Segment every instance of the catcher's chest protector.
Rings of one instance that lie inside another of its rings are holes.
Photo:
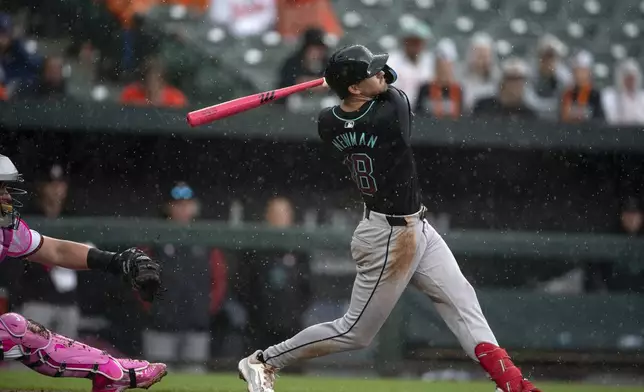
[[[99,374],[111,380],[120,380],[130,368],[134,369],[147,367],[148,363],[144,361],[130,361],[133,363],[123,364],[129,369],[125,371],[121,363],[103,351],[91,347],[52,332],[42,326],[15,313],[0,314],[0,359],[16,359],[41,374],[58,377],[92,378],[93,375]]]
[[[10,244],[11,244],[13,236],[13,230],[6,228],[2,228],[0,231],[0,263],[4,260],[8,252]]]

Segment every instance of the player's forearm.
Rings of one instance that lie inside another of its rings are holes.
[[[114,261],[114,253],[101,251],[84,244],[48,237],[44,237],[43,243],[40,249],[28,258],[31,261],[37,262],[45,265],[61,267],[76,270],[81,270],[96,269],[108,272],[119,273],[120,271]]]

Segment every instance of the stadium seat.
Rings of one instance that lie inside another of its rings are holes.
[[[444,0],[331,0],[345,33],[336,45],[363,43],[374,50],[393,51],[398,45],[398,28],[402,17],[411,16],[427,22],[431,28],[434,38],[430,43],[430,47],[442,38],[449,37],[454,41],[460,54],[464,53],[474,31],[486,31],[495,38],[499,55],[503,58],[509,56],[531,56],[538,38],[547,32],[553,33],[566,44],[569,50],[592,49],[601,61],[594,68],[599,83],[610,82],[612,62],[626,56],[644,57],[640,42],[644,26],[641,22],[644,15],[644,0],[605,1],[601,0]],[[168,46],[174,69],[181,70],[187,80],[192,77],[200,81],[185,82],[201,94],[223,95],[219,87],[229,90],[235,88],[209,76],[209,72],[223,72],[255,90],[272,87],[276,82],[279,67],[297,44],[283,41],[278,34],[270,32],[260,36],[238,39],[233,38],[222,28],[213,25],[204,16],[172,6],[154,8],[149,15],[150,19],[163,26],[166,33],[175,37],[174,43],[162,43]],[[192,46],[190,58],[176,54],[184,52],[177,45]],[[197,70],[202,61],[211,61],[217,65],[207,65],[206,70]]]
[[[594,53],[593,75],[595,79],[595,84],[599,86],[604,87],[613,83],[613,77],[614,61],[613,56],[609,53]]]
[[[507,3],[503,0],[458,0],[458,10],[460,14],[470,17],[477,21],[478,24],[502,23],[510,17],[508,4],[512,2]]]
[[[625,49],[625,55],[633,57],[639,57],[642,52],[642,37],[644,37],[644,21],[633,19],[630,20],[626,19],[612,25],[609,29],[609,38],[612,45],[622,45]]]
[[[450,9],[448,0],[410,0],[401,2],[403,12],[410,13],[430,24],[433,29],[436,25],[436,24],[449,18]]]
[[[589,19],[575,19],[550,28],[550,31],[558,37],[563,42],[567,45],[570,50],[596,47],[595,43],[601,32],[601,26],[596,21]]]
[[[571,21],[591,19],[596,20],[604,20],[610,18],[614,15],[616,9],[615,5],[619,2],[614,1],[596,0],[569,0],[564,2],[563,7],[567,15],[567,19]]]
[[[562,6],[562,0],[523,0],[514,2],[512,11],[514,17],[528,20],[541,26],[548,26],[558,22]]]

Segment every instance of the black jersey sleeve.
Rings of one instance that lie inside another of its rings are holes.
[[[394,103],[397,107],[401,114],[405,112],[410,113],[411,111],[411,106],[408,98],[406,94],[401,90],[393,86],[389,86],[387,91],[383,94],[386,100]]]
[[[384,100],[391,103],[394,106],[397,118],[396,122],[400,128],[403,138],[409,143],[411,136],[412,120],[413,114],[409,100],[406,94],[401,90],[393,86],[389,86],[387,91],[381,95]]]
[[[318,135],[324,142],[326,133],[325,131],[326,127],[325,126],[325,119],[329,114],[332,109],[332,108],[328,107],[321,110],[318,116],[317,125],[318,131]]]

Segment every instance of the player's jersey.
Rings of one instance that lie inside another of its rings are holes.
[[[376,212],[391,215],[408,215],[418,212],[421,206],[419,186],[416,167],[410,142],[412,117],[409,103],[405,93],[390,85],[388,90],[371,101],[364,104],[358,111],[347,113],[338,106],[321,110],[318,121],[318,132],[321,139],[337,153],[348,168],[353,179],[361,193],[367,208]]]
[[[19,220],[18,228],[14,229],[2,228],[0,230],[0,263],[7,257],[11,257],[18,258],[27,257],[37,251],[42,244],[43,238],[38,232],[31,230],[23,220]]]

